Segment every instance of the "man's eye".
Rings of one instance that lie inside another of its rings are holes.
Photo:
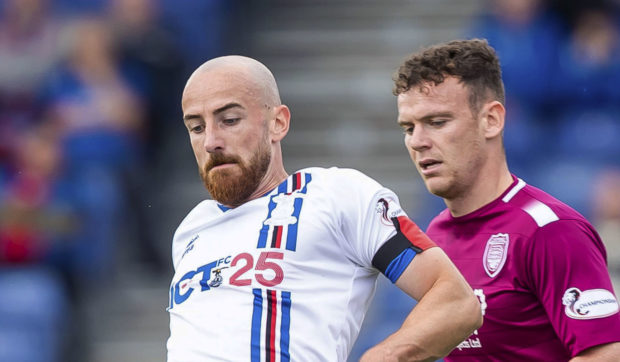
[[[414,128],[412,127],[404,127],[403,129],[403,133],[406,135],[411,135],[413,132]]]
[[[241,118],[226,118],[222,120],[222,123],[226,125],[233,125],[237,123],[240,119]]]
[[[444,120],[433,120],[429,122],[431,126],[432,126],[438,127],[443,125],[447,122]]]
[[[197,125],[190,128],[190,132],[195,133],[200,133],[204,130],[204,126],[202,125]]]

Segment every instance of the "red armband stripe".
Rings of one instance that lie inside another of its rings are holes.
[[[421,251],[423,251],[429,248],[437,246],[413,221],[406,216],[393,217],[392,220],[397,230],[401,232],[409,241],[413,246]]]

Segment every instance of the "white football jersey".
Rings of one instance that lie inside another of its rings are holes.
[[[374,291],[379,270],[395,281],[416,254],[431,244],[417,248],[411,239],[403,239],[395,220],[408,220],[399,205],[395,194],[360,172],[349,169],[308,168],[295,173],[269,193],[231,210],[212,200],[203,201],[192,210],[182,222],[174,235],[172,252],[175,274],[171,283],[169,305],[171,335],[167,343],[168,362],[213,361],[345,361],[357,336]],[[405,229],[415,228],[423,245],[425,237],[410,220]],[[390,242],[392,247],[381,247]]]

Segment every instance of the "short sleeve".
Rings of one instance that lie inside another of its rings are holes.
[[[587,348],[620,340],[620,317],[617,299],[614,294],[606,264],[604,247],[596,233],[589,224],[578,220],[558,220],[539,229],[534,236],[528,258],[529,281],[542,304],[558,336],[573,357]]]
[[[339,204],[343,236],[355,256],[356,262],[362,266],[379,270],[394,283],[416,255],[429,247],[435,246],[414,222],[410,220],[400,206],[397,196],[390,190],[382,186],[367,176],[357,171],[351,170],[341,170],[339,185],[348,185],[344,187],[339,187],[337,199],[342,200]]]

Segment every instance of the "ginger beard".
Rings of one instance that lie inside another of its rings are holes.
[[[200,174],[206,188],[214,199],[224,205],[236,207],[244,203],[258,187],[261,181],[265,175],[270,164],[271,158],[269,144],[266,140],[261,142],[255,154],[247,164],[238,156],[231,155],[227,155],[220,153],[212,153],[207,163],[203,168],[199,168]],[[216,166],[229,163],[235,163],[242,170],[239,176],[237,170],[224,169],[212,170]]]

